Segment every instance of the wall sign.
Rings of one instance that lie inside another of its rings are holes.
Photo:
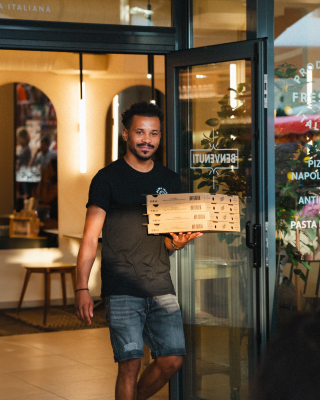
[[[120,19],[120,8],[118,5],[117,9],[108,11],[108,8],[114,8],[107,6],[103,0],[92,0],[89,2],[82,0],[77,1],[73,0],[62,0],[58,1],[48,0],[22,0],[20,1],[0,1],[0,18],[7,19],[32,20],[48,21],[67,22],[94,23],[112,23],[112,18],[114,22],[118,16]]]
[[[320,61],[317,60],[315,63],[308,63],[305,68],[301,68],[298,72],[300,72],[293,77],[294,81],[299,85],[307,85],[307,91],[292,91],[292,102],[294,106],[300,105],[304,103],[306,104],[308,109],[312,112],[314,103],[320,103],[320,92],[314,90],[314,73],[316,70],[320,70]],[[308,129],[316,131],[319,131],[320,125],[315,119],[319,119],[319,115],[309,115],[301,111],[295,116],[300,117],[300,122]],[[319,112],[319,107],[315,110]]]

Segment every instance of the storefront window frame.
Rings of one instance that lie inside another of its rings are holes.
[[[192,0],[172,0],[172,27],[157,27],[110,25],[33,21],[0,19],[0,49],[7,49],[86,52],[92,53],[160,54],[164,55],[172,51],[183,49],[190,49],[192,45],[192,21],[191,16]],[[266,58],[267,62],[266,86],[267,96],[266,121],[268,134],[262,138],[266,156],[263,161],[265,174],[268,178],[264,195],[266,196],[265,208],[261,210],[262,219],[268,223],[262,227],[265,231],[263,239],[268,247],[266,255],[264,273],[266,278],[261,282],[265,290],[261,297],[266,296],[270,287],[267,305],[263,306],[262,313],[268,313],[267,321],[272,326],[275,320],[273,318],[275,275],[272,267],[275,263],[275,250],[274,163],[274,134],[273,97],[274,45],[273,37],[274,21],[273,0],[247,0],[247,40],[259,38],[267,38]]]
[[[175,28],[161,27],[130,26],[74,23],[54,22],[0,19],[0,49],[17,49],[51,51],[75,51],[91,53],[100,53],[165,54],[176,49],[176,41]]]

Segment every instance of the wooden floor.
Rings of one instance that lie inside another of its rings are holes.
[[[114,389],[118,365],[114,363],[109,337],[109,331],[107,327],[98,329],[54,332],[0,337],[0,400],[56,400],[60,399],[71,400],[114,400]],[[168,388],[166,387],[151,399],[158,400],[168,400]]]

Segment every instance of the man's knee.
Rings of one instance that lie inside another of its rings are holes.
[[[126,360],[118,362],[118,375],[126,376],[128,378],[136,379],[138,375],[141,365],[141,360],[140,358],[136,358],[134,359]]]
[[[183,356],[166,356],[162,357],[157,357],[155,361],[159,368],[167,375],[171,377],[172,376],[178,371],[179,371],[182,365],[183,361]]]

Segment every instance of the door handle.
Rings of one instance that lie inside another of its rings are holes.
[[[251,234],[250,229],[251,221],[248,221],[246,224],[246,246],[251,249],[254,249],[255,247],[255,243],[251,243]]]
[[[256,268],[260,268],[261,266],[261,225],[259,224],[254,224],[253,227],[253,242],[251,242],[251,234],[250,229],[251,221],[246,222],[246,246],[249,248],[254,250],[253,255],[253,267]]]

